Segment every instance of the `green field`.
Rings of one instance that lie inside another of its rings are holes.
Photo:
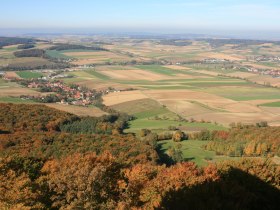
[[[30,100],[24,100],[20,98],[16,97],[0,97],[0,104],[1,102],[6,103],[15,103],[17,104],[22,103],[26,104],[27,103],[35,103],[34,101]]]
[[[0,86],[6,85],[5,84],[6,82],[2,79],[0,77]]]
[[[35,79],[39,78],[45,75],[42,75],[44,74],[38,72],[24,71],[19,71],[21,72],[16,72],[16,74],[20,77],[24,79],[33,79],[31,78]]]
[[[20,86],[14,82],[8,82],[0,78],[0,88],[4,88],[15,87]]]
[[[280,107],[280,101],[276,102],[269,103],[263,104],[262,104],[259,106],[272,107]]]
[[[261,99],[265,100],[274,99],[280,99],[280,89],[265,87],[264,87],[257,85],[253,85],[250,87],[243,87],[233,88],[229,87],[217,88],[219,87],[208,88],[204,90],[205,92],[217,95],[238,101],[257,100]]]
[[[86,70],[88,71],[75,71],[71,73],[73,76],[84,79],[89,79],[87,80],[91,79],[95,79],[95,76],[87,72],[90,70]]]
[[[176,126],[176,127],[180,126],[185,127],[190,130],[194,129],[195,130],[200,129],[200,130],[204,129],[213,130],[223,130],[227,128],[217,125],[210,123],[193,123],[182,121],[179,116],[169,110],[165,107],[158,103],[158,102],[151,99],[142,99],[123,103],[111,107],[121,112],[125,112],[132,115],[136,117],[136,119],[129,122],[129,129],[126,130],[126,132],[130,132],[139,133],[140,130],[146,128],[153,130],[155,132],[160,132],[168,130],[168,126]]]
[[[63,55],[63,51],[49,50],[47,50],[46,53],[48,56],[55,58],[69,59],[73,57],[67,56],[64,54]]]
[[[99,52],[94,50],[78,49],[74,49],[72,50],[64,50],[60,51],[54,50],[49,50],[48,49],[47,54],[52,57],[68,59],[73,58],[78,58],[76,59],[82,58],[80,59],[85,58],[92,58],[93,56],[91,55],[83,55],[69,56],[64,53],[81,52]],[[94,55],[95,58],[96,57],[101,57],[104,55]],[[108,59],[110,59],[109,57]]]
[[[126,130],[126,132],[132,132],[139,133],[140,130],[146,128],[153,130],[162,131],[167,131],[169,126],[176,126],[174,127],[182,126],[187,128],[190,130],[195,130],[199,129],[204,130],[202,129],[215,130],[225,130],[226,128],[222,126],[213,124],[211,123],[199,123],[193,122],[195,123],[188,122],[184,122],[173,120],[154,120],[146,118],[142,119],[137,119],[129,122],[129,129]]]
[[[170,111],[165,108],[160,104],[156,101],[151,99],[138,99],[140,100],[136,100],[128,102],[121,103],[111,107],[114,108],[116,110],[137,116],[138,119],[150,117],[170,112]]]
[[[92,75],[97,78],[103,80],[108,80],[111,78],[103,74],[93,70],[87,70],[86,72],[91,75]]]
[[[159,151],[162,153],[166,154],[169,148],[177,147],[180,143],[181,144],[181,148],[180,149],[185,160],[192,161],[196,163],[199,166],[207,165],[207,160],[210,161],[219,161],[227,159],[237,159],[223,156],[216,156],[215,152],[205,150],[201,147],[209,142],[205,141],[191,140],[187,140],[180,142],[175,142],[171,140],[166,140],[164,141],[158,141]]]
[[[10,51],[8,52],[13,51],[21,50],[16,47],[18,46],[13,46],[11,47],[7,47],[2,49],[2,50],[6,51]]]
[[[176,74],[177,71],[178,73],[178,71],[167,68],[162,66],[156,65],[142,65],[140,66],[141,65],[137,66],[136,67],[143,70],[147,70],[155,73],[167,75],[172,76]]]
[[[221,87],[231,89],[229,88],[234,88],[237,86],[244,88],[259,87],[261,87],[246,81],[238,79],[227,78],[217,77],[207,77],[209,78],[180,79],[176,79],[172,80],[172,79],[167,80],[151,81],[133,80],[135,81],[125,81],[113,80],[116,82],[123,84],[137,85],[142,88],[148,89],[159,90],[174,90],[178,89],[180,90],[189,89],[193,90],[194,89],[202,90],[206,89],[211,88]],[[188,73],[183,73],[186,74]]]
[[[170,69],[170,68],[158,65],[138,65],[137,68],[144,70],[150,71],[155,73],[160,74],[171,76],[176,76],[176,74],[184,74],[194,76],[210,76],[208,75],[197,72],[188,70],[180,70]]]

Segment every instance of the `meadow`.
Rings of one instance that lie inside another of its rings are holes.
[[[21,72],[16,72],[16,74],[20,77],[24,79],[35,79],[40,78],[44,76],[43,74],[39,72],[27,71],[19,71]]]
[[[8,103],[23,104],[30,104],[35,103],[34,101],[30,100],[24,100],[18,97],[0,97],[0,102],[3,103]]]
[[[280,107],[280,102],[278,101],[276,102],[267,103],[263,104],[260,104],[260,106],[271,107]]]
[[[230,160],[238,159],[238,157],[220,156],[216,155],[215,152],[203,149],[203,146],[207,144],[208,143],[207,141],[193,140],[186,140],[179,142],[175,142],[171,140],[166,140],[162,141],[159,141],[158,144],[159,150],[161,154],[168,154],[168,150],[173,148],[178,149],[181,151],[183,159],[187,161],[191,161],[196,163],[199,166],[204,166],[212,162],[215,162],[227,160],[232,159]]]
[[[56,58],[69,59],[73,57],[69,56],[68,56],[63,53],[64,51],[49,50],[47,50],[46,53],[48,56]]]

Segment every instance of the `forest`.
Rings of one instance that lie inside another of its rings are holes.
[[[183,40],[177,39],[179,40],[175,39],[164,39],[162,40],[158,43],[162,45],[166,45],[181,46],[187,46],[192,45],[192,42],[190,41]]]
[[[36,46],[33,44],[21,44],[20,46],[19,44],[17,48],[20,49],[28,49],[33,48]]]
[[[131,116],[115,113],[98,118],[90,117],[81,117],[41,105],[7,104],[0,104],[0,209],[117,209],[121,210],[132,209],[213,209],[278,209],[280,197],[280,167],[269,160],[260,158],[250,159],[243,158],[238,161],[227,161],[219,163],[211,163],[204,167],[199,167],[191,162],[178,162],[168,166],[164,165],[157,153],[156,144],[148,139],[139,139],[133,134],[127,134],[122,132]],[[265,132],[270,134],[277,131],[269,127],[248,127],[244,128],[234,128],[229,131],[200,133],[197,137],[203,138],[211,143],[218,139],[228,141],[240,139],[256,140],[265,137]],[[272,143],[276,141],[277,133],[273,136],[264,139]],[[143,131],[144,135],[148,133]]]
[[[96,46],[92,46],[90,47],[81,45],[67,44],[56,44],[56,45],[49,48],[49,50],[55,50],[59,51],[70,50],[85,50],[102,51],[108,51],[107,49],[100,47]]]
[[[208,42],[213,48],[222,47],[222,46],[230,44],[242,46],[245,47],[243,46],[255,45],[259,45],[267,43],[273,43],[279,45],[280,43],[279,41],[273,41],[259,40],[241,39],[199,39],[199,40]]]
[[[236,157],[271,157],[280,155],[280,127],[269,127],[247,126],[239,126],[233,128],[228,131],[215,131],[206,133],[202,139],[203,140],[210,140],[208,144],[204,147],[208,150],[215,151],[217,155],[226,155]]]
[[[14,52],[14,55],[17,57],[43,57],[45,55],[45,51],[40,49],[28,49],[26,50],[18,51]]]
[[[36,40],[35,39],[27,38],[10,37],[0,37],[0,49],[6,46],[20,44],[31,44],[35,43]]]

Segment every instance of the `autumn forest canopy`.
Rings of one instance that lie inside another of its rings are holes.
[[[130,118],[128,115],[115,113],[101,117],[80,117],[40,105],[32,105],[0,104],[0,208],[7,209],[153,209],[182,209],[186,207],[194,209],[277,209],[280,197],[279,166],[267,159],[256,157],[265,157],[279,154],[279,137],[280,128],[236,126],[229,131],[219,132],[200,133],[189,138],[202,138],[209,142],[205,147],[223,154],[228,152],[235,155],[253,157],[257,158],[243,159],[236,161],[227,161],[200,167],[191,162],[175,162],[171,165],[167,166],[160,157],[154,140],[149,138],[139,139],[133,134],[126,134],[122,131],[127,127],[127,123]]]

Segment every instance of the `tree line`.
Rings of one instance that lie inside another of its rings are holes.
[[[23,44],[33,44],[37,41],[36,40],[31,38],[27,38],[11,37],[0,37],[0,49],[6,46],[12,45]]]
[[[102,47],[96,46],[86,46],[82,45],[68,44],[57,44],[47,49],[52,50],[60,51],[69,50],[85,50],[102,51],[109,51],[109,50]]]
[[[262,127],[262,123],[255,126],[239,126],[231,128],[229,131],[220,131],[206,132],[202,135],[204,140],[210,140],[208,144],[204,148],[208,150],[215,151],[219,155],[224,155],[240,157],[254,157],[258,156],[267,157],[280,156],[280,127]]]

